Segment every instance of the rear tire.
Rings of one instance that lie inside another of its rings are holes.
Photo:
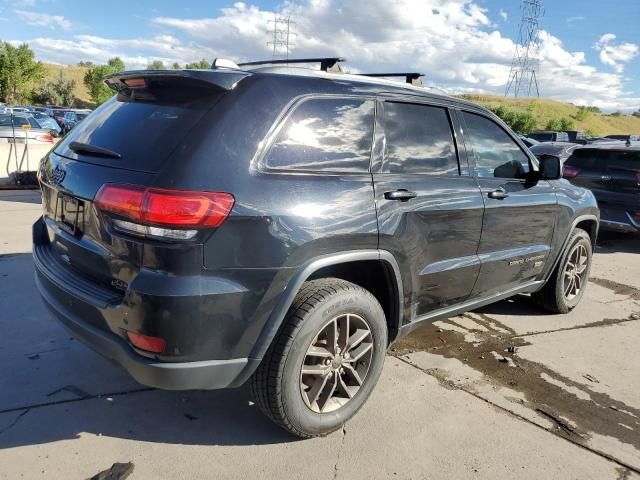
[[[552,275],[542,289],[532,295],[533,300],[541,306],[554,313],[567,313],[577,306],[582,297],[587,286],[592,259],[592,245],[590,237],[586,231],[576,228],[572,233],[566,249]]]
[[[340,428],[355,415],[370,395],[381,373],[387,346],[387,328],[384,313],[378,301],[370,292],[355,284],[335,278],[307,281],[301,288],[287,314],[280,331],[251,380],[253,397],[263,413],[278,425],[297,436],[307,438],[326,435]]]

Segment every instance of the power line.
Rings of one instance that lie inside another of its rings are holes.
[[[276,14],[273,20],[269,20],[269,24],[273,27],[268,31],[272,40],[266,43],[273,46],[273,59],[280,58],[288,59],[290,51],[295,45],[293,42],[293,37],[297,35],[295,31],[296,26],[296,22],[292,21],[290,16],[280,16]]]
[[[513,58],[506,89],[505,96],[513,95],[515,97],[524,96],[528,97],[533,96],[540,97],[538,81],[539,59],[539,50],[540,20],[544,15],[542,0],[522,0],[521,5],[522,15],[519,27],[519,36]]]

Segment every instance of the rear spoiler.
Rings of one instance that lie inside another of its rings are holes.
[[[141,70],[137,71],[129,71],[116,73],[106,76],[103,80],[108,87],[117,92],[127,89],[145,88],[145,79],[178,78],[199,82],[224,90],[232,90],[242,80],[247,77],[253,75],[249,72],[228,70]]]

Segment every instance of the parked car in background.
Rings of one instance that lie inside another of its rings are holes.
[[[51,133],[50,129],[44,128],[40,126],[32,115],[23,113],[9,114],[5,113],[0,115],[0,143],[24,143],[28,139],[28,144],[51,144],[55,141]],[[22,128],[28,124],[28,129]]]
[[[598,202],[601,218],[601,228],[635,232],[640,231],[640,145],[629,146],[619,143],[614,145],[602,143],[576,148],[565,162],[563,176],[575,185],[590,189],[594,194]]]
[[[579,144],[563,142],[542,142],[535,145],[530,148],[530,151],[539,159],[546,155],[558,157],[563,162],[569,157],[575,148],[579,146]]]
[[[31,113],[31,114],[42,128],[46,128],[55,131],[56,135],[60,134],[61,128],[55,119],[46,114],[39,111],[35,111]]]
[[[63,135],[67,133],[71,130],[82,121],[89,115],[90,111],[75,111],[71,110],[66,112],[62,118],[61,125]]]
[[[566,132],[546,131],[534,131],[529,134],[528,137],[539,141],[540,142],[569,142],[569,136]]]
[[[582,131],[577,131],[573,130],[575,131],[565,131],[567,134],[569,138],[569,142],[579,144],[584,144],[588,143],[588,138],[586,134]]]
[[[519,136],[520,140],[528,147],[533,147],[531,146],[541,143],[537,140],[526,136],[520,135]]]
[[[591,192],[561,180],[561,164],[555,156],[539,161],[507,126],[486,108],[413,85],[364,76],[328,72],[328,58],[323,72],[278,66],[246,71],[225,60],[225,69],[124,72],[106,77],[105,83],[119,93],[75,128],[43,160],[39,171],[44,213],[33,227],[33,252],[38,287],[51,312],[74,336],[119,363],[143,384],[172,390],[225,388],[250,382],[255,402],[271,420],[296,435],[308,438],[335,432],[363,406],[380,376],[389,343],[422,325],[521,293],[532,293],[535,300],[554,313],[566,313],[577,305],[586,287],[598,223],[598,207]]]
[[[51,110],[51,114],[56,122],[60,125],[60,126],[63,131],[63,118],[66,113],[72,110],[69,109],[55,108]]]

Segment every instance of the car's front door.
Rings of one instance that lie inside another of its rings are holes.
[[[471,298],[501,293],[537,279],[543,272],[546,262],[552,261],[555,252],[550,252],[558,212],[557,201],[553,186],[546,180],[537,180],[530,173],[534,159],[523,150],[512,134],[492,119],[480,113],[461,111],[465,142],[468,151],[473,173],[482,191],[485,208],[482,231],[478,252],[481,263],[481,268]]]
[[[479,269],[479,260],[476,254],[480,236],[484,208],[479,188],[474,178],[470,176],[464,149],[459,159],[458,147],[449,111],[446,107],[405,101],[390,100],[378,103],[373,175],[378,219],[380,248],[392,252],[400,266],[404,289],[404,322],[427,316],[434,311],[465,300],[471,294]]]

